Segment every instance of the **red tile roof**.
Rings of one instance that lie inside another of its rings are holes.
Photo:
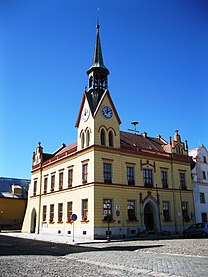
[[[141,134],[135,134],[121,131],[120,133],[121,143],[121,149],[124,148],[124,149],[129,148],[129,149],[132,148],[132,150],[135,148],[143,150],[147,150],[159,152],[165,152],[163,148],[164,144],[165,145],[167,144],[162,140],[158,138],[149,137]]]

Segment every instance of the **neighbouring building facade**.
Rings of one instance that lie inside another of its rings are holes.
[[[27,203],[27,196],[30,180],[26,179],[10,178],[0,177],[0,229],[21,229],[26,209]]]
[[[104,66],[99,33],[99,25],[97,25],[95,51],[92,65],[87,72],[88,78],[88,89],[84,92],[76,122],[77,132],[77,141],[67,146],[64,144],[53,154],[44,153],[40,142],[33,155],[32,177],[27,208],[22,231],[49,234],[58,234],[91,239],[106,238],[109,234],[113,237],[124,237],[137,236],[145,231],[157,234],[166,231],[173,233],[181,233],[185,227],[195,221],[194,216],[194,205],[190,161],[187,142],[182,142],[178,130],[168,142],[160,136],[155,138],[149,137],[146,133],[140,134],[120,131],[121,121],[108,89],[108,80],[109,70]],[[77,215],[77,220],[73,222],[73,214]]]
[[[189,151],[189,155],[192,157],[196,164],[196,165],[192,171],[194,196],[195,208],[195,209],[196,215],[195,213],[196,222],[198,223],[203,222],[207,222],[208,220],[208,152],[205,146],[204,145],[200,145],[199,147]]]

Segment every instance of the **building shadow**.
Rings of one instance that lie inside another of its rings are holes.
[[[0,256],[31,255],[38,255],[59,256],[63,256],[75,253],[89,252],[96,251],[138,251],[147,248],[152,248],[165,246],[161,244],[155,245],[141,246],[121,246],[118,242],[114,243],[119,245],[109,246],[106,242],[106,246],[101,248],[89,246],[72,245],[61,243],[57,243],[42,241],[28,239],[12,237],[8,236],[0,236]]]

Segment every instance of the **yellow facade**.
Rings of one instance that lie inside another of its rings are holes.
[[[64,235],[90,239],[106,237],[110,232],[113,237],[137,236],[144,232],[158,234],[167,231],[173,234],[181,233],[186,225],[194,221],[194,211],[190,161],[188,155],[187,143],[182,143],[178,130],[168,143],[160,137],[156,138],[148,137],[146,133],[142,134],[136,134],[119,131],[121,122],[107,87],[107,76],[109,72],[102,62],[101,49],[97,51],[101,44],[97,43],[95,49],[94,61],[92,67],[88,70],[89,82],[89,88],[84,93],[76,124],[77,130],[77,142],[68,146],[64,145],[53,154],[46,154],[39,143],[33,158],[31,185],[29,189],[28,204],[22,231]],[[77,214],[77,221],[72,221],[72,214]],[[97,42],[99,42],[99,25],[97,31]]]
[[[0,227],[3,229],[21,229],[23,221],[27,203],[27,200],[22,198],[9,198],[4,197],[0,198]]]

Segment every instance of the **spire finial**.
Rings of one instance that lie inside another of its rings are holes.
[[[98,5],[97,12],[97,23],[96,28],[99,29],[100,28],[99,19],[99,13],[100,9]]]

